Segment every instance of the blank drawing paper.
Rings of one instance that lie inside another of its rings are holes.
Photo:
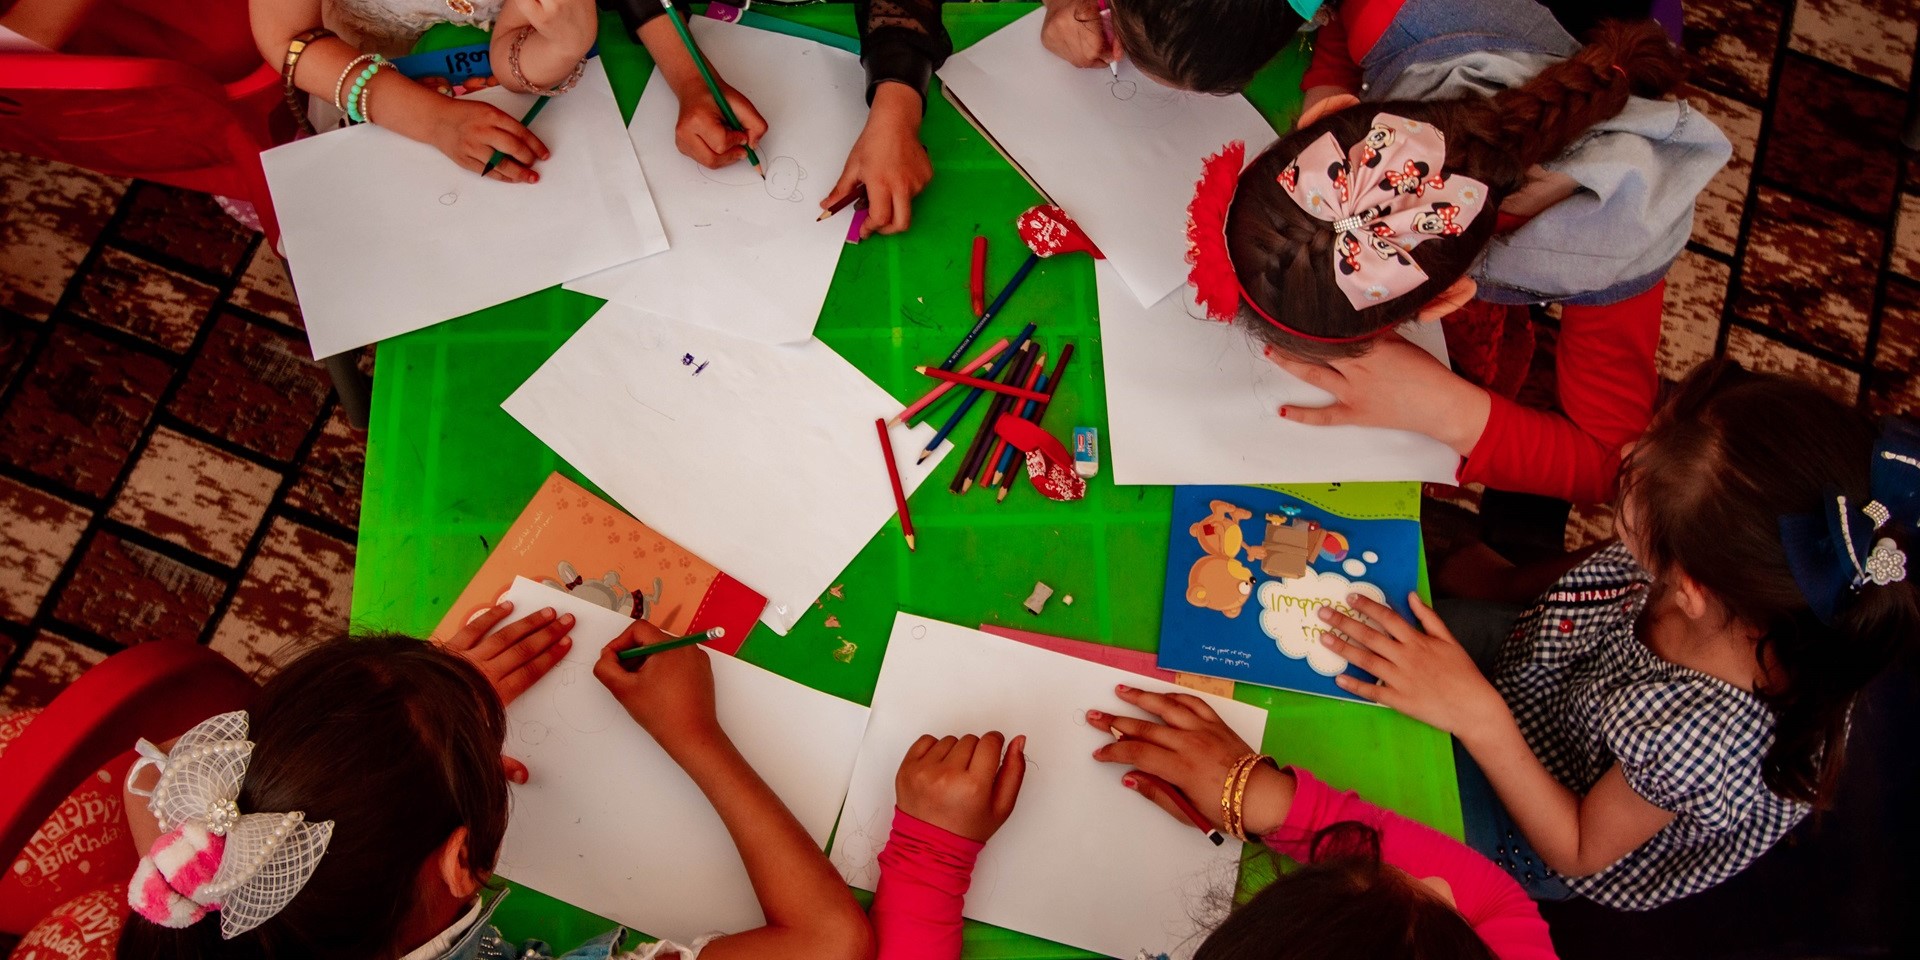
[[[1444,443],[1414,432],[1355,426],[1313,426],[1290,421],[1278,415],[1280,405],[1321,406],[1333,401],[1329,394],[1294,377],[1263,356],[1261,344],[1239,326],[1208,321],[1188,288],[1146,309],[1132,298],[1109,264],[1095,264],[1109,415],[1108,455],[1118,484],[1243,484],[1390,481],[1453,482],[1459,456]],[[1443,333],[1438,322],[1404,325],[1401,334],[1445,363],[1447,357]]]
[[[1037,10],[951,57],[938,73],[946,87],[1041,189],[1080,224],[1115,266],[1142,306],[1158,302],[1186,280],[1186,210],[1205,158],[1233,139],[1246,142],[1250,157],[1277,138],[1271,126],[1242,95],[1219,97],[1162,87],[1123,60],[1118,81],[1106,68],[1077,69],[1043,48],[1040,35],[1044,11]]]
[[[711,932],[739,932],[765,923],[744,867],[721,820],[696,785],[591,674],[602,648],[632,624],[629,618],[575,595],[518,577],[506,595],[519,618],[547,606],[575,616],[572,648],[558,666],[508,707],[509,735],[504,751],[528,765],[529,783],[512,786],[512,811],[497,870],[508,878],[656,937],[685,942]],[[713,669],[718,720],[742,754],[822,847],[832,830],[867,718],[867,708],[820,692],[724,654],[707,651]]]
[[[1146,718],[1114,695],[1115,684],[1175,693],[1171,684],[962,627],[902,613],[895,620],[831,857],[851,885],[872,891],[879,875],[876,860],[888,836],[895,804],[894,777],[909,745],[922,734],[1025,734],[1028,771],[1015,811],[979,857],[965,905],[966,917],[1114,957],[1189,956],[1205,934],[1210,904],[1231,902],[1242,845],[1214,846],[1189,823],[1172,819],[1153,804],[1119,783],[1127,768],[1095,761],[1090,754],[1112,738],[1083,721],[1087,708]],[[1248,744],[1260,744],[1266,720],[1265,709],[1200,694]]]
[[[506,411],[638,519],[768,598],[761,620],[784,635],[894,513],[894,503],[873,422],[898,412],[900,403],[817,339],[786,345],[742,339],[705,327],[650,318],[608,303],[501,405]],[[892,427],[892,441],[904,488],[910,494],[954,445],[944,443],[923,465],[912,462],[935,431],[924,424]]]
[[[576,88],[552,100],[530,127],[553,154],[537,164],[538,184],[498,182],[463,168],[433,147],[370,124],[310,137],[264,152],[261,156],[282,230],[284,248],[314,354],[318,359],[428,326],[668,249],[667,240],[601,62],[593,58]],[[536,98],[497,87],[471,95],[519,119]]]
[[[719,328],[744,337],[772,342],[797,342],[811,336],[845,243],[847,213],[818,223],[819,204],[830,192],[865,121],[865,74],[857,55],[808,40],[695,17],[690,24],[702,50],[726,80],[749,97],[770,125],[757,150],[767,175],[763,180],[746,161],[713,171],[678,152],[674,134],[680,103],[656,69],[646,85],[629,127],[632,139],[655,193],[672,248],[669,253],[574,281],[568,288],[661,316]]]

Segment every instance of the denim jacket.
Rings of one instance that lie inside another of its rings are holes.
[[[1660,281],[1691,235],[1695,199],[1731,156],[1731,144],[1712,122],[1685,102],[1635,98],[1616,116],[1593,126],[1560,156],[1542,165],[1579,183],[1582,189],[1509,234],[1495,238],[1473,272],[1482,300],[1500,303],[1560,302],[1603,306],[1642,293]],[[1364,100],[1420,100],[1491,94],[1522,84],[1549,65],[1571,56],[1580,46],[1541,5],[1530,0],[1407,0],[1387,31],[1362,60]]]
[[[705,939],[688,948],[665,941],[642,944],[624,952],[619,948],[627,931],[617,927],[564,953],[557,953],[546,943],[534,939],[517,944],[506,940],[488,919],[511,891],[503,890],[489,899],[477,898],[468,912],[437,937],[405,955],[401,960],[696,960]]]

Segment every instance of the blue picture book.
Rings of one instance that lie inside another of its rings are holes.
[[[1405,597],[1421,585],[1421,541],[1418,520],[1418,484],[1363,484],[1276,486],[1176,486],[1158,659],[1159,667],[1359,702],[1333,681],[1343,671],[1367,678],[1319,641],[1325,626],[1316,613],[1325,605],[1355,616],[1346,599],[1355,593],[1383,602],[1412,619]]]

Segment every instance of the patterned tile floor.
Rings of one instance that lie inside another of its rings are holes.
[[[124,645],[162,638],[193,638],[257,668],[291,640],[344,627],[349,596],[364,439],[345,428],[322,371],[308,361],[284,265],[204,197],[0,153],[0,709],[43,703],[82,670]],[[1698,63],[1687,97],[1722,125],[1736,145],[1735,159],[1701,199],[1693,243],[1672,272],[1660,366],[1669,377],[1716,353],[1813,378],[1881,412],[1920,407],[1920,164],[1898,145],[1914,66],[1920,0],[1687,0],[1685,45]],[[1582,511],[1568,527],[1570,542],[1606,529],[1604,511]]]

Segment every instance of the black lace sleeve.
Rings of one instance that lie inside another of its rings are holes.
[[[867,76],[867,99],[870,104],[876,87],[883,82],[894,81],[907,84],[920,93],[924,104],[931,75],[952,52],[952,41],[941,19],[943,0],[854,0],[861,42],[862,60]]]

